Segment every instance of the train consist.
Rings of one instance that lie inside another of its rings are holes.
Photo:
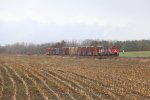
[[[99,47],[69,47],[55,48],[47,48],[47,55],[67,55],[82,56],[117,56],[119,55],[119,51],[117,47],[115,46],[113,46],[109,48],[106,48],[101,46]]]

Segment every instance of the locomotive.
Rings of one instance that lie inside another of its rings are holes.
[[[117,46],[113,46],[108,48],[109,47],[97,46],[98,47],[91,46],[87,46],[85,47],[69,47],[53,48],[48,48],[46,49],[47,53],[47,55],[67,55],[82,56],[119,56],[119,48],[118,50]]]

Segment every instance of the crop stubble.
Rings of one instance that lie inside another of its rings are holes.
[[[99,100],[128,100],[141,99],[150,100],[150,60],[138,59],[100,59],[96,59],[69,57],[63,58],[65,57],[59,57],[51,56],[53,57],[45,56],[8,56],[1,55],[0,58],[0,99],[5,100],[47,100],[51,99],[58,100]]]

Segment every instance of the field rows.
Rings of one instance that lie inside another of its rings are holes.
[[[149,81],[144,81],[143,83],[139,81],[135,78],[131,79],[130,77],[126,77],[127,74],[121,75],[125,71],[118,71],[118,69],[114,70],[117,74],[121,74],[117,75],[110,73],[111,70],[113,72],[113,70],[111,67],[110,70],[106,70],[105,64],[104,65],[104,69],[102,64],[106,63],[101,61],[100,68],[96,68],[93,64],[94,67],[90,67],[83,63],[80,64],[79,62],[75,63],[76,64],[71,63],[64,65],[61,63],[67,63],[67,61],[65,60],[69,60],[71,59],[64,59],[64,62],[58,61],[60,58],[55,59],[50,58],[46,58],[40,57],[42,58],[34,57],[33,58],[27,57],[16,57],[12,56],[14,57],[6,57],[0,58],[0,99],[3,100],[129,100],[140,99],[149,100],[150,98],[150,85]],[[117,63],[115,67],[120,65],[122,63]],[[49,60],[55,60],[56,62],[51,61]],[[147,65],[150,63],[144,63]],[[96,60],[93,60],[97,62],[94,63],[98,63]],[[107,67],[109,66],[110,60]],[[79,68],[75,66],[77,66],[78,64]],[[148,72],[147,75],[150,75]],[[125,70],[124,67],[123,70]],[[38,61],[41,60],[40,62]],[[73,67],[68,67],[71,66]]]

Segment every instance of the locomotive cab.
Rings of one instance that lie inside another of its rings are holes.
[[[117,47],[116,46],[112,46],[110,49],[111,53],[111,55],[115,56],[119,56],[119,51]]]

